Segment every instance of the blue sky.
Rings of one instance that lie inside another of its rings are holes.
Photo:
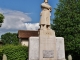
[[[5,33],[8,32],[17,32],[19,30],[29,30],[27,29],[31,30],[29,29],[34,30],[40,27],[36,26],[38,25],[40,18],[41,7],[40,6],[42,2],[43,4],[44,0],[0,0],[0,13],[4,13],[3,14],[5,17],[4,22],[1,28],[0,29],[0,35]],[[51,18],[55,17],[54,16],[54,10],[55,12],[54,8],[57,7],[58,1],[59,0],[48,0],[48,3],[52,6],[52,10],[51,14],[52,14]],[[27,26],[24,26],[25,25]]]

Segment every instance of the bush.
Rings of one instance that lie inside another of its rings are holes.
[[[0,60],[2,60],[3,52],[3,50],[1,46],[0,47]]]
[[[7,60],[26,60],[28,57],[28,47],[24,46],[17,45],[19,46],[11,45],[7,45],[3,47],[3,54],[6,54],[7,58]]]

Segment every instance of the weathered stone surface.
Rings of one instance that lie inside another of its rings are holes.
[[[53,50],[43,50],[43,58],[53,58],[54,55]]]
[[[39,58],[40,60],[45,60],[46,59],[46,60],[56,60],[57,59],[57,52],[56,52],[56,37],[55,37],[55,32],[52,30],[51,29],[48,29],[48,30],[40,30],[39,40],[41,41],[39,42],[40,44],[39,45],[41,46],[39,48],[41,49],[39,51],[40,51],[39,57],[41,57]],[[47,54],[43,54],[43,52],[44,50],[48,51],[46,52]],[[53,52],[49,52],[50,51],[53,50]],[[48,53],[47,52],[48,52]],[[51,55],[52,54],[52,55]],[[54,55],[53,55],[54,54]],[[45,57],[45,58],[44,58]]]
[[[7,60],[7,58],[6,54],[3,54],[3,60]]]
[[[39,37],[30,37],[29,42],[29,60],[39,60]],[[56,50],[57,54],[57,60],[65,60],[65,55],[64,42],[64,38],[62,37],[56,37],[56,48],[57,52]],[[43,50],[43,58],[50,58],[54,57],[54,50]],[[48,47],[47,47],[48,49],[50,48]],[[44,40],[45,40],[45,39],[44,38]],[[44,42],[43,43],[44,45]],[[53,44],[54,44],[54,43],[53,42]],[[53,48],[53,47],[52,46],[52,48]]]
[[[29,60],[39,60],[39,37],[30,37],[29,40]]]
[[[70,55],[68,55],[68,60],[72,60],[72,56]]]
[[[42,10],[40,15],[41,15],[40,22],[39,26],[40,24],[39,37],[39,44],[40,42],[39,47],[39,60],[56,60],[57,58],[56,45],[56,37],[55,39],[56,35],[55,37],[55,31],[50,28],[50,19],[51,13],[50,13],[52,9],[51,10],[51,6],[48,4],[48,0],[44,0],[44,4],[43,2],[41,5]]]
[[[48,4],[48,0],[44,0],[44,4],[43,2],[41,5],[42,10],[40,16],[41,16],[39,25],[40,25],[39,33],[39,37],[30,37],[29,42],[29,60],[64,60],[65,59],[64,46],[64,38],[60,37],[56,37],[55,35],[55,31],[50,28],[50,19],[51,13],[50,13],[52,9],[50,5]]]
[[[56,37],[56,44],[57,54],[57,58],[58,60],[62,60],[65,59],[65,55],[64,42],[64,38],[62,37]]]

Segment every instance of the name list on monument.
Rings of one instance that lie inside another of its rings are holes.
[[[53,52],[53,50],[43,50],[43,58],[53,58],[54,57]]]

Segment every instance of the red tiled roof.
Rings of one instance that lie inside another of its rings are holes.
[[[38,31],[34,31],[24,30],[19,30],[18,33],[18,38],[28,38],[32,36],[38,36]]]

